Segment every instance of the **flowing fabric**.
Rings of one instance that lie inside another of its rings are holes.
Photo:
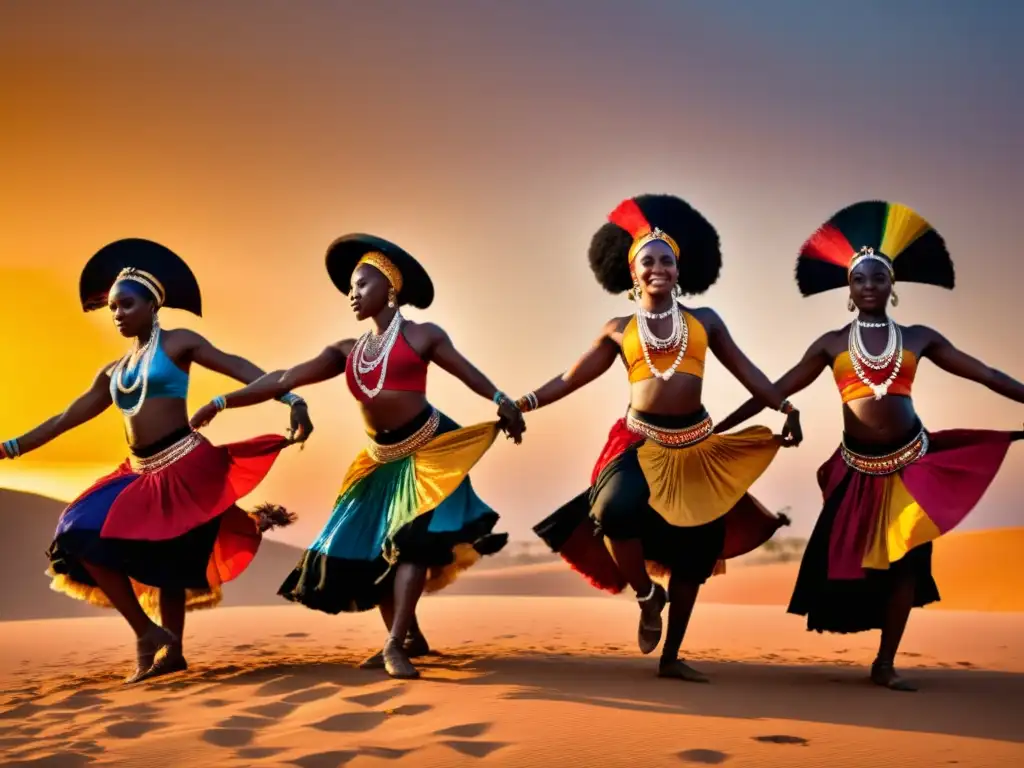
[[[804,555],[788,612],[807,616],[808,630],[846,633],[882,628],[886,603],[894,579],[910,574],[916,583],[914,605],[920,607],[941,599],[931,572],[932,542],[958,525],[979,502],[1000,469],[1012,441],[1024,438],[1021,432],[954,429],[927,434],[928,452],[898,470],[887,475],[867,474],[848,465],[839,448],[817,473],[824,505]],[[891,445],[860,444],[845,436],[844,445],[869,457],[889,454],[907,444],[920,430],[919,426],[904,441]]]
[[[199,435],[196,447],[172,463],[155,471],[138,471],[129,458],[112,473],[99,480],[66,507],[58,521],[49,552],[51,589],[98,606],[113,607],[83,566],[83,560],[127,574],[145,612],[158,620],[160,589],[185,589],[187,610],[217,605],[222,599],[221,585],[238,577],[254,559],[262,538],[257,522],[235,503],[257,488],[289,441],[280,435],[267,435],[217,447]],[[189,436],[187,428],[158,444],[134,451],[137,458],[152,455]]]
[[[426,592],[436,592],[454,581],[459,573],[475,564],[482,555],[493,554],[505,545],[508,535],[492,533],[499,516],[477,496],[467,474],[492,446],[500,427],[495,421],[462,428],[443,414],[436,434],[425,446],[398,460],[380,463],[365,449],[358,454],[345,476],[329,520],[278,591],[284,598],[327,613],[364,611],[378,606],[391,586],[388,577],[398,563],[411,562],[428,568]]]
[[[786,520],[772,514],[746,491],[771,463],[780,446],[766,427],[751,427],[735,433],[711,436],[686,447],[668,447],[633,433],[622,418],[614,424],[592,472],[591,486],[533,528],[536,533],[594,587],[619,594],[627,585],[602,536],[610,532],[607,520],[601,521],[595,513],[608,496],[614,497],[624,474],[640,474],[636,481],[644,483],[642,492],[629,500],[627,514],[636,524],[636,529],[611,538],[642,538],[648,570],[653,578],[665,581],[674,571],[699,582],[714,574],[725,573],[725,560],[745,554],[764,544]],[[681,417],[680,426],[689,426],[696,417]]]

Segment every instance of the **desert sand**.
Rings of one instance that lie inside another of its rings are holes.
[[[293,606],[219,609],[190,616],[189,672],[129,687],[118,684],[130,661],[130,632],[114,617],[11,622],[0,625],[0,717],[5,765],[296,766],[303,768],[390,765],[436,766],[685,765],[769,766],[1010,766],[1024,764],[1024,738],[1018,705],[1024,700],[1024,615],[1005,613],[918,612],[908,631],[900,664],[922,685],[921,693],[895,693],[866,684],[864,666],[872,657],[877,636],[832,637],[807,634],[799,619],[772,607],[699,604],[687,641],[689,658],[714,678],[709,686],[654,679],[653,661],[635,650],[636,609],[624,598],[428,597],[421,605],[421,623],[439,654],[421,661],[423,679],[404,683],[354,665],[383,641],[379,618],[372,613],[334,617]]]

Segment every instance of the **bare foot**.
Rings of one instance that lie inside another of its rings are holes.
[[[872,666],[870,678],[875,684],[895,691],[916,692],[918,688],[898,675],[892,663],[886,663],[875,661]]]
[[[431,650],[427,641],[423,634],[410,630],[404,644],[404,649],[407,657],[410,659],[422,657],[430,654]],[[359,664],[359,668],[364,669],[381,669],[385,667],[383,655],[383,651],[379,651]]]
[[[691,667],[681,660],[677,659],[669,661],[660,661],[657,677],[676,679],[689,682],[702,683],[710,683],[709,678]]]
[[[652,591],[649,596],[638,597],[641,612],[638,630],[638,644],[642,654],[648,654],[658,647],[661,639],[663,626],[662,613],[667,600],[666,592],[660,585],[652,582]]]
[[[417,679],[420,675],[419,671],[412,665],[404,649],[393,639],[389,638],[382,651],[384,662],[384,667],[389,676],[398,679]]]
[[[126,684],[132,684],[144,679],[152,666],[157,655],[161,650],[169,648],[179,641],[169,631],[158,625],[154,625],[138,638],[136,643],[137,653],[136,669],[122,682]]]

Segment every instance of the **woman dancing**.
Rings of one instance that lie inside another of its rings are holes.
[[[899,326],[887,315],[887,305],[899,303],[894,282],[917,282],[953,289],[955,271],[943,239],[922,217],[902,204],[868,200],[846,207],[827,221],[804,245],[798,257],[796,278],[804,297],[841,287],[849,290],[848,309],[859,314],[848,326],[822,335],[776,385],[785,397],[807,388],[826,367],[831,369],[843,403],[844,431],[839,448],[817,472],[824,505],[805,552],[788,612],[806,616],[808,631],[846,633],[882,629],[879,651],[871,669],[871,679],[878,685],[901,691],[917,690],[894,670],[894,661],[911,609],[940,600],[931,569],[932,541],[956,526],[976,505],[996,475],[1011,443],[1024,433],[958,429],[931,433],[923,427],[910,396],[919,361],[927,358],[948,373],[974,381],[1016,402],[1024,402],[1024,385],[957,349],[939,333],[925,326]],[[750,400],[720,424],[725,430],[760,412],[760,404]]]
[[[770,514],[746,492],[774,458],[780,445],[795,445],[801,440],[798,413],[734,343],[722,319],[711,309],[681,307],[678,296],[705,292],[717,279],[721,265],[718,233],[702,215],[676,196],[646,194],[623,202],[596,233],[589,249],[589,262],[600,284],[610,293],[630,292],[637,309],[630,315],[609,320],[591,347],[569,371],[516,401],[524,412],[552,404],[598,378],[621,356],[631,384],[631,402],[625,417],[614,425],[592,475],[592,486],[535,527],[534,531],[596,587],[618,594],[628,582],[640,602],[639,647],[644,654],[654,651],[661,639],[663,606],[670,601],[668,630],[658,669],[659,676],[699,682],[708,680],[677,657],[700,586],[715,571],[718,561],[748,552],[768,540],[786,519]],[[782,437],[765,427],[753,427],[732,435],[712,436],[712,422],[702,404],[704,361],[708,348],[762,403],[787,414]],[[651,578],[668,578],[667,590]]]
[[[384,668],[391,677],[412,679],[420,675],[409,659],[429,653],[429,646],[416,621],[415,609],[421,593],[440,590],[483,555],[494,554],[507,543],[507,534],[492,533],[499,516],[477,496],[467,475],[503,428],[519,444],[525,425],[517,407],[456,349],[446,332],[436,325],[405,320],[399,306],[430,307],[434,293],[433,283],[420,263],[398,246],[372,235],[354,234],[338,238],[327,251],[327,270],[336,288],[348,295],[357,320],[371,319],[373,326],[358,339],[348,339],[328,346],[316,358],[284,371],[275,371],[195,413],[193,424],[207,423],[219,409],[250,406],[291,390],[344,375],[350,391],[360,404],[369,440],[348,470],[328,522],[278,592],[287,599],[332,614],[379,609],[389,634],[382,650],[361,664],[365,668]],[[459,379],[475,393],[496,403],[500,420],[462,428],[434,408],[426,398],[427,369],[431,361]]]
[[[289,440],[270,435],[216,447],[190,428],[186,404],[191,365],[199,365],[243,382],[255,381],[264,372],[247,360],[221,351],[193,330],[162,330],[157,311],[166,305],[201,316],[201,293],[191,270],[174,252],[152,241],[128,238],[107,245],[89,260],[80,278],[80,296],[85,312],[108,306],[120,334],[136,342],[127,356],[100,369],[89,390],[63,411],[25,434],[2,444],[0,458],[16,458],[101,415],[112,403],[123,413],[130,456],[117,470],[99,480],[63,510],[49,552],[51,589],[98,606],[113,607],[125,618],[137,636],[137,664],[126,683],[188,668],[181,645],[186,610],[216,605],[222,598],[221,584],[237,577],[253,560],[265,530],[290,523],[294,517],[278,506],[264,505],[249,515],[234,503],[257,487]],[[287,394],[295,426],[308,421],[303,400]]]

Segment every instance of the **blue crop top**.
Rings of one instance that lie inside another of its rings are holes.
[[[183,399],[187,397],[189,382],[189,374],[177,366],[167,354],[158,340],[149,369],[149,373],[146,389],[146,398],[160,398]],[[114,404],[123,411],[133,408],[139,401],[142,391],[141,385],[131,393],[120,392],[112,374],[111,389]],[[135,365],[125,370],[120,383],[127,388],[135,385],[141,374],[141,360]]]

